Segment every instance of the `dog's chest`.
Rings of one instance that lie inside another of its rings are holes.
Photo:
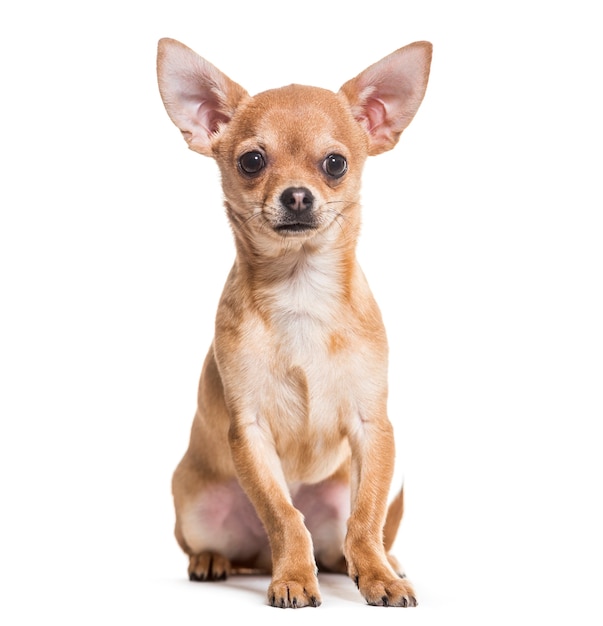
[[[290,339],[290,345],[295,345],[300,337],[314,345],[321,338],[323,334],[337,324],[337,319],[342,314],[342,289],[341,278],[331,259],[319,257],[315,259],[305,259],[294,265],[286,275],[272,286],[268,293],[270,317],[277,333]]]
[[[244,318],[235,340],[225,344],[218,340],[218,358],[225,376],[223,382],[230,396],[236,397],[247,420],[269,432],[283,465],[285,475],[289,481],[313,482],[330,475],[350,452],[344,432],[372,411],[381,394],[386,364],[384,353],[375,347],[374,335],[362,327],[363,319],[352,304],[341,275],[340,266],[332,259],[322,257],[317,259],[302,259],[256,293],[256,309],[237,313]],[[368,290],[359,301],[371,298]]]
[[[360,345],[355,330],[356,318],[344,299],[341,279],[328,260],[320,259],[302,265],[285,281],[275,287],[271,295],[271,313],[269,330],[267,334],[269,371],[273,397],[288,398],[284,403],[308,425],[319,425],[325,412],[332,416],[337,413],[342,403],[348,403],[354,394],[361,391],[363,374],[365,370],[363,353],[366,347]]]

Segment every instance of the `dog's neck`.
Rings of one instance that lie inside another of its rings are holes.
[[[355,253],[355,240],[343,242],[339,239],[330,241],[326,238],[316,237],[317,241],[284,241],[280,250],[272,250],[272,255],[253,253],[237,239],[237,254],[235,269],[242,285],[250,298],[264,315],[283,320],[288,319],[311,318],[326,324],[336,316],[339,308],[353,291],[351,286],[357,265]]]

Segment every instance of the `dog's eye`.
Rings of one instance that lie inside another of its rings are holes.
[[[327,175],[333,178],[340,178],[347,172],[347,161],[342,155],[336,154],[329,154],[323,162],[323,169]]]
[[[265,161],[264,156],[259,152],[253,150],[242,155],[239,159],[239,166],[245,174],[252,175],[259,173],[265,166]]]

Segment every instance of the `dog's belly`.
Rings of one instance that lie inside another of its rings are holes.
[[[188,545],[197,554],[205,551],[218,552],[236,565],[268,569],[270,564],[270,549],[267,536],[254,508],[235,479],[224,483],[211,485],[198,494],[190,503],[182,517],[182,529]],[[348,482],[333,478],[315,485],[296,484],[289,486],[294,505],[304,514],[305,522],[313,537],[315,551],[323,563],[334,567],[341,555],[341,548],[350,511],[350,495]]]

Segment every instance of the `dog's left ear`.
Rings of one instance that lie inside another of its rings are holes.
[[[428,82],[432,52],[432,44],[423,40],[408,45],[394,52],[371,66],[343,85],[340,90],[350,103],[354,116],[367,132],[369,139],[369,155],[375,155],[391,149],[395,146],[401,133],[410,123],[422,102]]]

